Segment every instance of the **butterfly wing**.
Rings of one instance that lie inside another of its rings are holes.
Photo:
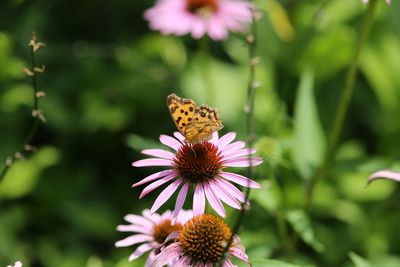
[[[167,105],[174,122],[178,129],[180,133],[186,137],[186,130],[187,126],[193,121],[196,108],[196,104],[193,100],[189,99],[183,99],[179,97],[175,94],[170,94],[167,98]]]
[[[185,137],[187,142],[194,144],[198,143],[202,141],[211,140],[213,132],[217,131],[223,128],[221,120],[216,110],[206,105],[202,105],[196,109],[194,113],[193,120],[186,126]]]

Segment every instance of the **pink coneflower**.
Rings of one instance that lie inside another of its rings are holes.
[[[175,260],[174,265],[176,267],[190,266],[197,267],[211,267],[216,265],[220,260],[225,247],[227,245],[232,233],[231,230],[223,220],[215,216],[208,214],[203,214],[193,218],[183,225],[182,229],[170,235],[166,246],[159,254],[155,255],[152,267],[161,267],[167,264],[173,259]],[[222,267],[233,267],[230,256],[234,256],[249,264],[248,257],[245,253],[239,239],[236,235],[228,248],[229,256],[224,258]]]
[[[250,165],[255,166],[262,163],[262,159],[258,157],[251,157],[249,162],[249,155],[255,153],[255,149],[244,148],[245,143],[241,141],[231,142],[236,138],[236,133],[231,132],[219,138],[217,133],[215,132],[211,140],[192,145],[184,142],[184,138],[179,132],[174,133],[175,138],[165,135],[160,136],[160,142],[176,151],[174,153],[161,149],[153,149],[143,150],[142,153],[148,155],[156,157],[133,162],[133,166],[137,167],[154,166],[166,166],[171,168],[153,174],[134,184],[133,187],[150,182],[153,182],[144,188],[139,198],[141,198],[160,186],[168,182],[173,182],[164,189],[155,201],[151,209],[151,213],[157,211],[171,196],[178,188],[181,184],[182,186],[177,197],[174,213],[174,217],[178,214],[183,205],[190,186],[194,186],[193,209],[194,216],[204,213],[206,198],[213,209],[222,217],[226,216],[221,200],[233,208],[240,209],[240,202],[245,202],[245,197],[243,193],[230,183],[232,182],[246,187],[255,188],[261,188],[258,183],[248,178],[241,175],[222,170],[227,167],[247,167]]]
[[[17,261],[16,263],[15,261],[15,265],[9,265],[6,267],[22,267],[22,262],[21,261]]]
[[[163,34],[167,34],[184,35],[190,33],[194,38],[198,39],[207,34],[214,40],[222,40],[228,38],[228,31],[243,32],[245,25],[252,21],[252,17],[251,6],[249,2],[242,0],[158,0],[155,6],[147,10],[144,15],[146,19],[150,22],[150,28],[153,30],[158,30]]]
[[[136,259],[148,251],[152,250],[146,262],[146,267],[151,265],[154,255],[154,249],[160,246],[171,233],[180,230],[185,222],[192,218],[192,212],[190,211],[181,210],[174,224],[172,222],[172,211],[167,211],[160,215],[156,213],[151,214],[149,210],[144,210],[141,216],[133,214],[129,214],[124,217],[125,220],[131,224],[127,225],[119,225],[116,230],[123,232],[133,232],[134,234],[126,238],[115,243],[115,247],[125,247],[143,243],[129,256],[129,262]]]
[[[387,4],[391,4],[391,0],[385,0]],[[370,1],[368,0],[362,0],[363,3],[367,3]]]

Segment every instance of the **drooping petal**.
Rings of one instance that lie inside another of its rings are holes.
[[[162,267],[166,265],[172,261],[173,260],[177,258],[181,255],[181,252],[180,247],[178,243],[174,243],[161,250],[161,252],[160,253],[156,255],[152,264],[152,267]]]
[[[172,152],[162,149],[145,149],[147,150],[142,150],[141,153],[147,155],[156,157],[166,159],[172,160],[174,158],[174,154]]]
[[[156,181],[150,184],[144,188],[139,197],[139,199],[143,198],[146,195],[160,186],[175,178],[175,175],[173,174],[171,174]]]
[[[224,154],[223,156],[223,160],[227,160],[244,156],[251,154],[253,154],[257,151],[256,150],[255,148],[250,149],[247,148],[238,150],[234,151],[230,152],[232,153]]]
[[[193,216],[196,216],[204,213],[205,207],[205,198],[203,186],[202,184],[197,184],[195,188],[194,196],[193,201]]]
[[[225,218],[226,216],[225,210],[220,200],[214,193],[210,187],[210,185],[208,184],[204,184],[203,186],[205,193],[206,196],[210,205],[220,216]]]
[[[183,145],[185,141],[185,137],[179,132],[176,132],[176,130],[173,134],[175,138],[179,140]]]
[[[244,148],[245,146],[245,142],[241,141],[237,141],[232,143],[231,143],[227,145],[226,146],[222,153],[222,155],[226,155],[233,152],[233,151]]]
[[[171,184],[162,191],[155,201],[151,209],[152,214],[153,213],[159,209],[171,196],[177,189],[182,182],[182,179],[178,179]]]
[[[155,173],[144,178],[140,181],[139,182],[132,185],[132,187],[135,187],[152,181],[157,179],[165,177],[172,174],[174,172],[177,177],[177,174],[175,170],[171,169],[172,170],[165,170]]]
[[[256,182],[244,176],[238,174],[227,172],[220,172],[219,175],[224,178],[228,180],[243,186],[253,188],[261,188],[261,186]]]
[[[244,253],[245,252],[240,249],[236,247],[232,247],[228,250],[230,250],[230,254],[247,263],[248,263],[248,255]]]
[[[148,158],[150,159],[145,159],[136,161],[132,163],[132,166],[137,167],[156,166],[172,166],[172,162],[171,160],[155,158]]]
[[[141,234],[136,234],[138,235],[133,235],[121,240],[117,241],[115,244],[116,247],[124,247],[133,245],[138,243],[142,243],[150,241],[153,241],[153,237],[151,235]]]
[[[150,243],[146,243],[141,245],[130,255],[128,260],[131,261],[132,261],[136,259],[142,255],[146,252],[155,247],[154,244]]]
[[[229,195],[225,190],[221,189],[217,182],[213,181],[212,181],[210,186],[217,196],[228,205],[236,209],[240,209],[241,208],[240,204],[237,200],[237,199]]]
[[[224,161],[223,164],[224,166],[231,167],[246,167],[250,166],[250,161],[252,166],[256,166],[262,163],[263,161],[261,158],[257,157],[251,157],[250,160],[246,157],[241,157],[243,158],[236,158]]]
[[[217,182],[221,189],[225,190],[225,192],[229,192],[229,194],[230,194],[241,202],[245,202],[245,197],[243,193],[233,185],[227,181],[226,181],[223,179],[220,178],[215,180]]]
[[[182,208],[186,198],[189,187],[189,183],[184,183],[184,184],[181,189],[177,197],[174,211],[172,216],[174,219],[174,223],[176,219],[177,219],[180,212]]]
[[[397,172],[389,170],[381,170],[374,173],[368,177],[368,184],[369,184],[375,180],[380,179],[387,179],[395,181],[400,182],[400,172]]]
[[[160,137],[159,139],[161,143],[177,151],[180,147],[182,144],[176,139],[170,136],[166,135],[160,135]]]

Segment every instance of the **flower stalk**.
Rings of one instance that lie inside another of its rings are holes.
[[[44,97],[45,93],[38,90],[37,85],[37,74],[45,72],[45,66],[39,67],[36,64],[35,53],[41,48],[45,46],[44,43],[38,41],[35,33],[33,33],[30,41],[28,45],[30,47],[31,61],[31,69],[25,67],[23,70],[31,79],[33,91],[33,95],[32,112],[33,122],[32,126],[25,139],[20,149],[16,151],[13,155],[8,157],[2,170],[0,174],[0,183],[15,161],[25,158],[25,152],[33,152],[37,149],[30,145],[33,139],[37,132],[39,124],[46,121],[44,116],[42,110],[39,109],[39,98]]]
[[[313,178],[306,188],[306,197],[305,208],[308,212],[310,208],[315,187],[319,181],[326,175],[334,156],[337,148],[338,140],[342,131],[345,117],[347,113],[350,101],[353,94],[355,81],[357,74],[360,55],[363,47],[367,39],[373,21],[374,15],[378,0],[370,0],[368,6],[367,11],[366,11],[360,28],[359,33],[350,67],[347,72],[342,94],[340,100],[336,113],[331,134],[328,140],[328,145],[324,155],[323,161],[321,165],[317,170]]]
[[[245,107],[246,117],[246,122],[248,149],[250,152],[253,148],[255,139],[254,134],[254,107],[255,93],[256,89],[260,87],[260,83],[255,79],[256,69],[257,65],[260,63],[260,59],[257,55],[257,28],[256,21],[259,15],[256,9],[252,7],[252,21],[250,34],[246,35],[246,44],[248,45],[249,61],[249,80],[247,86],[247,102]],[[224,249],[224,252],[220,260],[220,266],[222,266],[224,257],[228,251],[231,243],[234,239],[234,236],[238,233],[244,218],[246,214],[249,196],[250,192],[249,188],[245,188],[245,201],[241,204],[241,208],[240,213],[236,222],[232,229],[232,233],[228,242]],[[247,176],[249,177],[248,183],[250,183],[250,180],[253,175],[253,164],[252,164],[249,155],[249,161],[248,172]]]

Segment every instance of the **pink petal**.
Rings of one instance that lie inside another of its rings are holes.
[[[222,189],[220,187],[215,181],[212,181],[210,186],[217,196],[228,205],[236,209],[241,209],[240,203],[237,200],[237,199],[231,196]]]
[[[245,142],[241,141],[237,141],[233,143],[227,145],[222,152],[222,155],[225,155],[231,153],[236,150],[241,149],[245,147]]]
[[[143,217],[144,217],[151,221],[152,223],[157,224],[160,222],[161,222],[162,218],[161,215],[156,213],[152,214],[149,209],[146,209],[142,211],[142,213]]]
[[[152,183],[145,187],[141,193],[139,197],[139,199],[143,198],[146,195],[160,186],[165,183],[166,183],[171,180],[175,178],[175,175],[173,174],[171,174]]]
[[[158,172],[144,178],[140,181],[139,182],[132,185],[132,187],[135,187],[152,181],[158,179],[165,177],[169,175],[175,174],[176,177],[177,175],[177,174],[175,170],[164,170],[159,172]]]
[[[146,219],[141,216],[140,216],[133,214],[129,214],[124,217],[124,220],[135,225],[137,225],[150,229],[152,229],[152,222]]]
[[[261,186],[256,182],[244,176],[238,174],[227,172],[220,172],[219,175],[220,176],[228,180],[243,186],[253,188],[261,188]]]
[[[247,263],[249,262],[248,260],[248,256],[240,249],[236,247],[231,247],[230,250],[230,254]]]
[[[154,158],[148,158],[150,159],[145,159],[136,161],[132,163],[132,166],[137,167],[154,166],[172,166],[172,161],[170,160]]]
[[[202,184],[197,184],[195,188],[194,196],[193,201],[193,216],[196,216],[204,213],[205,207],[205,198],[203,186]]]
[[[226,191],[224,192],[229,192],[229,194],[237,199],[241,202],[244,202],[245,200],[245,195],[238,189],[235,186],[228,182],[223,179],[219,178],[215,180],[220,187],[222,189]]]
[[[236,137],[236,133],[234,132],[230,132],[224,135],[218,140],[217,145],[221,152],[229,143],[231,143]]]
[[[176,219],[173,220],[174,223],[178,217],[179,214],[183,206],[184,202],[186,198],[189,187],[189,183],[184,183],[184,184],[181,189],[177,197],[174,211],[172,217]]]
[[[236,158],[224,161],[223,164],[224,166],[229,167],[246,167],[250,166],[250,161],[251,163],[251,165],[254,166],[260,165],[263,161],[261,158],[257,157],[251,157],[249,163],[249,159],[247,157],[244,157],[240,158]]]
[[[204,184],[203,187],[205,191],[205,194],[211,207],[222,217],[226,218],[226,214],[223,206],[220,200],[214,193],[210,188],[210,185],[208,184]]]
[[[141,245],[130,255],[128,260],[131,261],[135,260],[136,259],[142,255],[146,252],[155,247],[152,243],[146,243]]]
[[[224,24],[224,22],[221,18],[217,16],[212,16],[208,22],[208,33],[211,39],[216,40],[223,40],[227,38],[228,36],[228,32]]]
[[[117,230],[121,232],[130,232],[139,233],[148,234],[148,235],[152,234],[152,229],[148,228],[140,227],[142,226],[135,225],[129,224],[131,225],[119,225],[117,226]]]
[[[216,145],[218,141],[218,137],[219,137],[217,130],[216,132],[213,132],[211,140],[209,140],[209,142]]]
[[[174,132],[173,134],[175,138],[179,140],[182,144],[185,142],[185,137],[179,132]]]
[[[139,234],[137,235],[133,235],[121,240],[116,242],[115,245],[117,247],[124,247],[134,245],[134,244],[146,242],[153,241],[153,236],[149,235]]]
[[[190,266],[190,262],[191,262],[190,258],[186,256],[182,257],[174,264],[174,267],[186,267]]]
[[[177,259],[180,255],[181,257],[181,252],[180,247],[178,243],[174,243],[164,248],[159,254],[158,253],[154,259],[152,267],[162,267],[166,265],[172,261],[172,260]]]
[[[239,157],[244,156],[251,154],[254,154],[256,151],[256,149],[252,149],[244,148],[246,149],[242,149],[234,151],[233,151],[227,154],[224,154],[223,159],[223,160],[227,160]]]
[[[147,149],[142,151],[141,152],[141,153],[147,155],[156,157],[161,158],[172,160],[176,156],[171,152],[166,150],[160,149]]]
[[[179,141],[172,137],[165,135],[160,135],[160,137],[159,139],[161,143],[171,148],[172,148],[177,151],[182,145]]]
[[[375,180],[378,179],[387,179],[395,181],[400,182],[400,172],[396,172],[389,170],[381,170],[374,173],[368,177],[368,184],[369,184]]]
[[[171,184],[162,191],[155,201],[151,209],[152,214],[153,213],[159,209],[171,196],[177,189],[182,182],[183,181],[182,179],[178,179]]]
[[[236,265],[233,265],[230,259],[226,259],[223,263],[222,267],[236,267]]]

